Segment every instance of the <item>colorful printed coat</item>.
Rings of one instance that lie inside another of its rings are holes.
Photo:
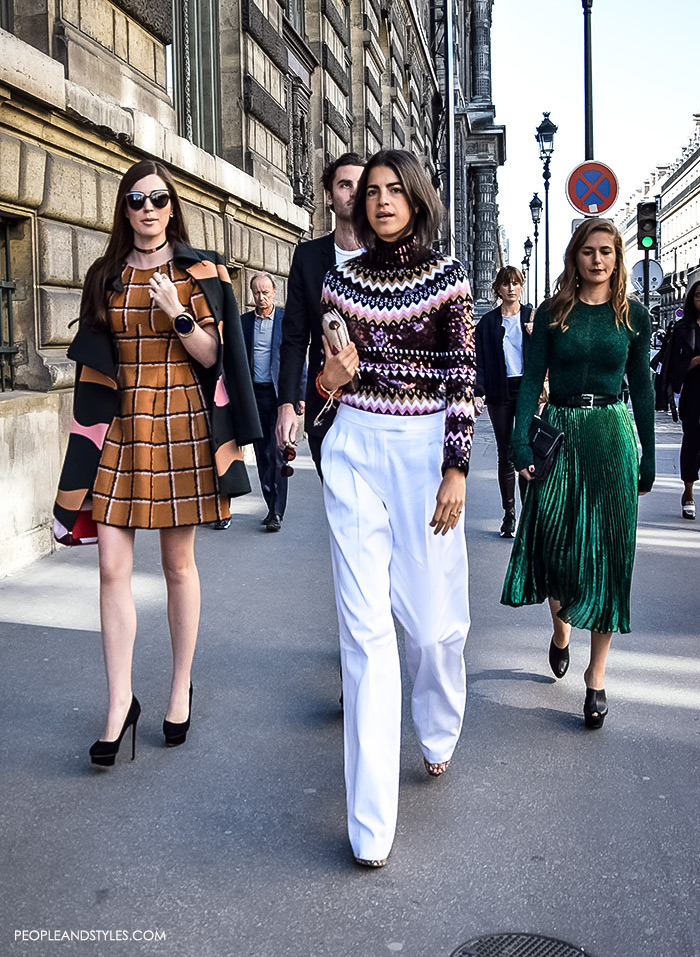
[[[208,402],[213,453],[220,494],[233,497],[250,492],[251,488],[242,456],[241,446],[252,442],[262,436],[237,306],[226,267],[220,254],[175,243],[173,261],[198,282],[217,325],[220,342],[216,362],[209,370],[191,360]],[[68,350],[68,356],[77,363],[74,396],[74,417],[54,508],[56,537],[67,544],[78,544],[71,534],[92,490],[108,428],[119,408],[120,398],[117,383],[117,363],[115,347],[109,331],[81,326]],[[111,284],[114,291],[120,291],[121,281],[118,275]]]

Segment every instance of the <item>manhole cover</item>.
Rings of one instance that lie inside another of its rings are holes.
[[[451,957],[593,957],[582,949],[562,941],[537,935],[512,933],[483,936],[471,939],[454,951]]]

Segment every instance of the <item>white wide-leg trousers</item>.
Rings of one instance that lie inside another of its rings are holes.
[[[423,754],[430,763],[450,759],[461,731],[466,697],[466,681],[463,651],[469,625],[467,556],[463,520],[443,537],[429,527],[441,478],[444,426],[444,414],[409,417],[375,414],[342,405],[322,445],[322,465],[340,635],[344,705],[345,773],[349,836],[354,856],[366,859],[385,859],[391,849],[397,822],[401,726],[401,684],[399,658],[392,610],[404,629],[407,668],[412,682],[412,717]]]

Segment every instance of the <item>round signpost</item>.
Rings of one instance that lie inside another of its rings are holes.
[[[654,260],[649,260],[649,290],[654,293],[661,285],[663,281],[663,271],[658,261]],[[640,259],[633,267],[631,274],[631,283],[638,292],[642,292],[644,287],[644,261]]]
[[[612,170],[604,164],[596,161],[588,161],[578,165],[569,175],[566,182],[566,196],[571,204],[577,211],[586,215],[599,216],[608,211],[616,202],[619,190],[617,178]]]

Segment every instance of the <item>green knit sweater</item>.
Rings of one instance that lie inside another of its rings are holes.
[[[567,332],[551,328],[548,305],[544,303],[536,313],[530,348],[519,395],[513,442],[514,464],[518,470],[532,465],[532,454],[528,442],[528,428],[536,411],[545,376],[549,369],[549,388],[552,395],[569,395],[584,394],[617,395],[622,391],[623,375],[627,375],[636,426],[642,448],[639,478],[639,491],[650,491],[655,476],[654,425],[654,398],[649,369],[649,357],[651,324],[648,311],[638,302],[629,300],[629,317],[632,330],[617,325],[611,303],[593,305],[577,302],[569,315]]]

